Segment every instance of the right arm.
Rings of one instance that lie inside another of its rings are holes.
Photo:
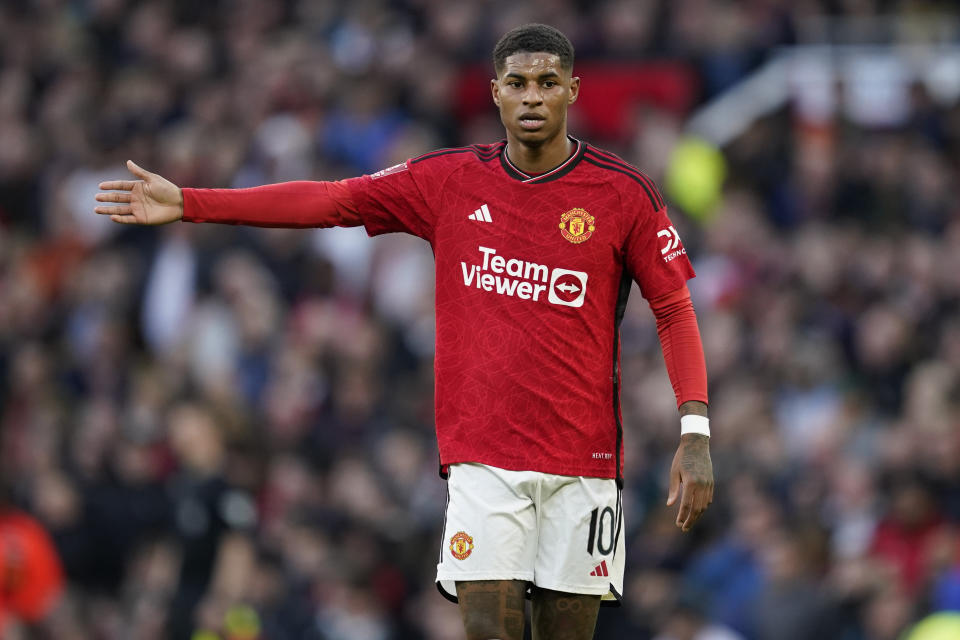
[[[110,181],[101,183],[99,188],[111,192],[96,194],[97,201],[114,204],[95,207],[96,213],[110,216],[114,222],[129,224],[156,225],[182,220],[190,222],[211,222],[268,227],[311,227],[358,226],[363,223],[358,214],[347,182],[315,182],[301,181],[267,185],[248,189],[182,189],[160,175],[149,172],[128,160],[127,167],[140,180],[130,181]]]
[[[307,228],[340,226],[344,227],[359,226],[363,224],[356,209],[347,181],[330,182],[310,181],[297,181],[240,189],[183,189],[183,220],[189,222],[206,222],[248,225],[262,227]]]

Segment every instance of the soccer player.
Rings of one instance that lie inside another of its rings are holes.
[[[706,375],[700,336],[685,280],[695,275],[659,192],[647,176],[617,157],[567,134],[567,108],[578,98],[580,79],[572,75],[574,55],[569,39],[552,27],[532,23],[507,32],[495,47],[491,92],[506,132],[505,141],[430,152],[371,175],[335,182],[293,182],[246,189],[183,189],[129,161],[127,167],[139,180],[102,182],[96,211],[119,223],[162,224],[179,220],[276,227],[364,226],[370,235],[404,231],[429,241],[436,260],[436,426],[442,475],[448,479],[448,501],[437,580],[441,592],[459,603],[468,639],[520,640],[523,636],[525,595],[532,599],[532,632],[537,640],[591,639],[601,599],[616,602],[622,590],[624,561],[619,326],[633,280],[655,313],[663,352],[679,406],[681,435],[670,473],[668,506],[679,502],[676,524],[687,532],[712,500],[713,474],[709,451]]]

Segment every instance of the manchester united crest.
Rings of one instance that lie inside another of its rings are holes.
[[[589,239],[595,229],[595,218],[582,208],[574,208],[562,214],[559,226],[562,236],[571,243],[578,244],[583,242]]]
[[[470,556],[474,547],[473,538],[463,531],[459,531],[450,539],[450,550],[455,559],[463,560]]]

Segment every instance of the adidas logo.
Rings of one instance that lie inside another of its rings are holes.
[[[607,576],[609,575],[607,566],[605,560],[604,560],[588,575],[593,576]]]
[[[489,209],[487,205],[488,204],[484,204],[479,208],[472,214],[468,216],[468,219],[473,220],[490,223],[492,220]]]

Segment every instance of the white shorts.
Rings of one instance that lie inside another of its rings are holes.
[[[448,480],[448,499],[437,579],[437,585],[443,595],[456,603],[455,581],[498,580],[522,580],[542,588],[569,593],[599,595],[609,604],[619,604],[622,591],[625,556],[621,497],[615,479],[555,475],[529,471],[512,471],[475,463],[450,465]]]

